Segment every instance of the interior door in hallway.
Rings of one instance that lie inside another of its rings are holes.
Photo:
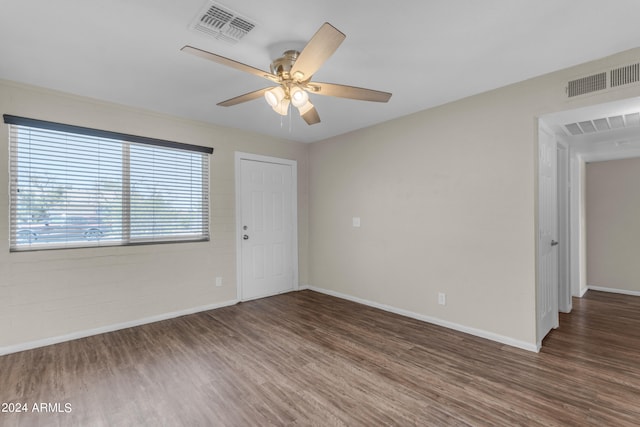
[[[241,159],[241,233],[240,237],[241,253],[241,300],[248,300],[277,294],[294,290],[294,234],[294,211],[293,204],[294,180],[293,165]]]
[[[558,215],[557,188],[557,144],[555,136],[549,128],[541,124],[539,130],[538,189],[539,193],[538,206],[538,266],[537,289],[537,340],[539,345],[552,328],[557,328],[559,320],[558,311]]]

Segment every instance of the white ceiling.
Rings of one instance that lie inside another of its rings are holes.
[[[190,30],[190,25],[207,1],[203,0],[0,0],[0,78],[17,81],[141,108],[303,142],[314,142],[515,82],[640,46],[640,0],[428,0],[400,0],[384,2],[365,0],[221,0],[217,2],[257,22],[256,28],[234,46]],[[273,46],[287,41],[306,42],[326,20],[348,35],[343,44],[316,74],[314,80],[365,87],[394,93],[388,105],[312,95],[323,123],[308,127],[295,112],[290,121],[274,113],[261,98],[235,107],[218,107],[215,103],[268,85],[268,81],[179,51],[186,43],[268,71]]]

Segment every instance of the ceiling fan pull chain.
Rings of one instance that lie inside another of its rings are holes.
[[[292,132],[292,104],[290,103],[288,107],[289,110],[287,115],[289,120],[289,134],[293,133]]]

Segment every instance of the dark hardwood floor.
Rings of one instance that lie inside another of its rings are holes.
[[[550,426],[563,425],[631,426],[640,424],[640,298],[589,291],[583,299],[574,299],[574,313],[561,316],[560,328],[549,334],[539,355],[309,291],[302,291],[0,357],[0,403],[27,403],[27,413],[0,413],[1,426],[162,426],[339,425],[359,426],[398,425]],[[45,412],[34,412],[33,404],[46,403]]]

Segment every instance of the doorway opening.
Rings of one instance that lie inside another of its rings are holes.
[[[546,115],[539,118],[538,146],[544,145],[545,134],[549,132],[553,135],[553,144],[557,151],[556,161],[557,195],[550,196],[542,191],[539,183],[538,200],[538,237],[537,268],[538,274],[536,282],[538,327],[537,332],[538,348],[548,332],[542,321],[548,307],[541,297],[550,295],[556,297],[557,311],[571,312],[571,297],[582,297],[589,288],[586,273],[586,209],[585,205],[586,183],[586,165],[590,162],[640,157],[640,98],[629,99]],[[559,267],[550,284],[547,275],[541,274],[541,251],[547,242],[541,238],[541,216],[544,209],[551,210],[550,215],[557,219],[557,245],[559,249],[555,261]],[[548,197],[554,197],[553,204]],[[541,172],[540,167],[538,173],[540,180]]]

